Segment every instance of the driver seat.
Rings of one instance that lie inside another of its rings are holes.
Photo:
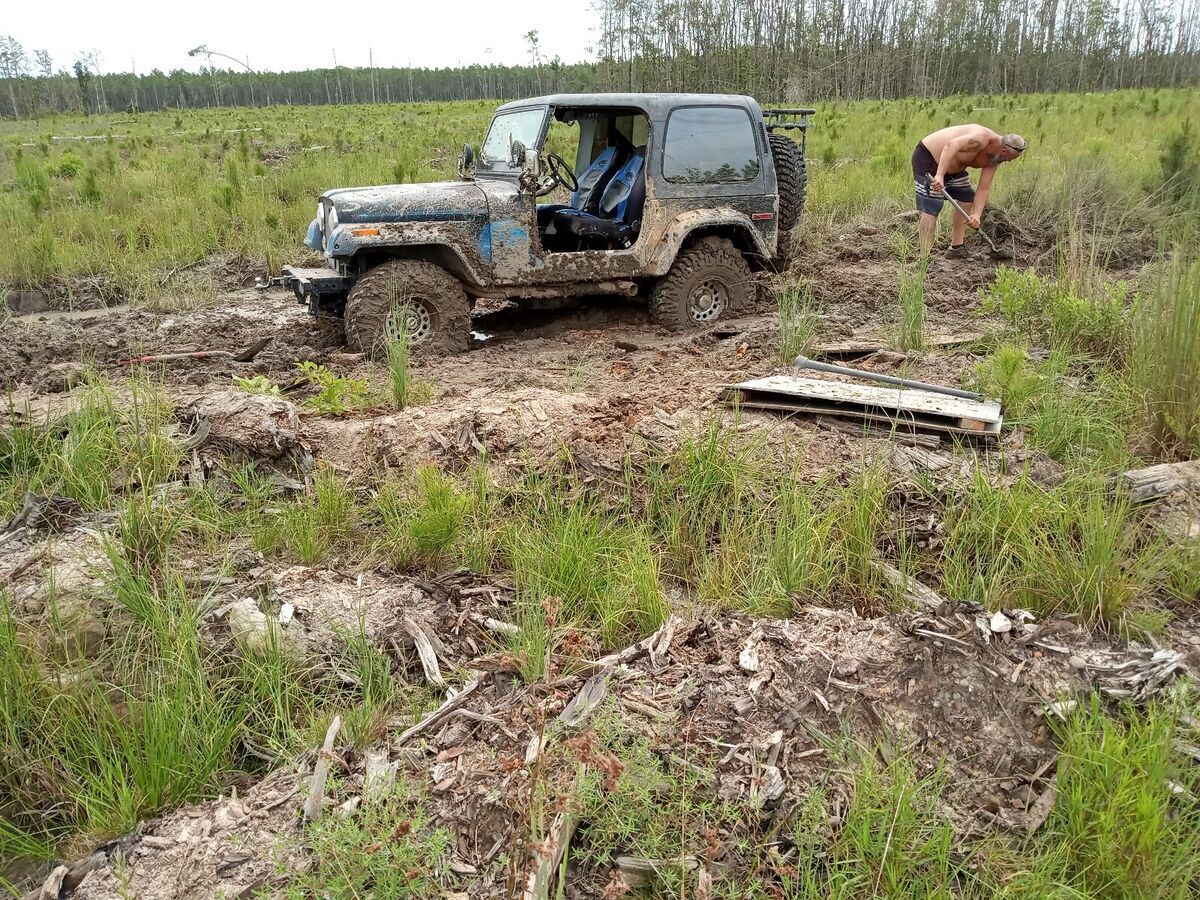
[[[572,195],[570,204],[542,204],[537,207],[538,224],[543,229],[549,224],[554,213],[565,209],[588,210],[594,212],[598,209],[602,194],[614,175],[625,161],[625,152],[623,148],[613,145],[605,148],[600,152],[584,172],[577,177],[578,187]]]
[[[641,147],[634,150],[629,158],[612,177],[603,191],[594,211],[569,207],[556,210],[551,214],[551,223],[556,234],[573,237],[583,246],[592,249],[628,248],[633,244],[639,231],[646,194],[645,164],[646,160],[646,147]]]

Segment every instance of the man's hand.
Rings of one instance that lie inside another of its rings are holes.
[[[981,221],[979,214],[973,214],[967,219],[967,224],[973,229],[979,229]]]
[[[930,181],[929,186],[931,193],[938,194],[942,194],[944,190],[944,180],[941,175],[935,174]]]

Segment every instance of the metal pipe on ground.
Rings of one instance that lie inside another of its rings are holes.
[[[887,384],[902,388],[926,391],[980,402],[984,402],[987,398],[981,394],[935,384],[911,380],[874,372],[821,362],[799,355],[794,359],[794,366],[798,369],[809,369],[828,373],[848,376]]]

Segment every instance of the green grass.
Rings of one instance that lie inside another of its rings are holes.
[[[902,261],[899,279],[899,318],[896,337],[896,349],[905,352],[924,349],[925,343],[925,283],[928,258],[920,260],[911,272]]]
[[[453,837],[447,829],[435,826],[419,792],[401,778],[391,795],[362,805],[353,818],[330,816],[308,828],[306,836],[314,862],[309,870],[297,876],[284,895],[295,900],[316,896],[349,897],[427,898],[439,894],[440,874],[446,872],[453,849]],[[335,781],[328,787],[333,796],[338,796],[338,785]]]
[[[53,848],[68,855],[86,848],[86,842],[132,831],[143,818],[193,799],[214,795],[242,773],[254,773],[313,743],[312,731],[337,708],[345,713],[348,736],[360,747],[377,741],[384,720],[426,700],[420,690],[401,695],[391,673],[391,661],[359,634],[343,635],[339,659],[323,667],[284,642],[274,639],[229,658],[214,653],[201,625],[212,600],[189,589],[172,563],[181,544],[209,526],[186,507],[162,506],[140,494],[130,497],[113,540],[105,544],[101,591],[81,599],[105,637],[84,656],[75,649],[75,619],[60,612],[52,594],[50,614],[36,629],[15,613],[0,591],[0,674],[5,682],[0,715],[0,857],[46,856]],[[313,505],[327,511],[331,501],[317,498]],[[320,498],[332,490],[328,484],[317,489]]]
[[[779,357],[782,364],[791,364],[798,355],[807,354],[812,345],[819,322],[819,314],[813,299],[811,281],[802,281],[777,292],[776,298],[780,319],[780,334]]]
[[[602,508],[596,501],[569,499],[550,493],[525,499],[528,505],[502,533],[503,554],[518,587],[517,618],[521,631],[514,643],[527,677],[540,676],[547,667],[548,655],[572,630],[595,636],[604,647],[613,649],[652,631],[664,620],[669,609],[660,589],[658,563],[646,530],[615,511]]]
[[[113,294],[160,307],[211,302],[215,295],[212,272],[184,272],[163,284],[164,272],[218,255],[241,259],[263,271],[308,256],[300,244],[318,195],[332,186],[422,182],[453,179],[456,151],[466,140],[477,146],[495,104],[488,102],[192,110],[103,116],[58,116],[0,124],[0,225],[11,238],[0,247],[0,280],[16,287],[45,287],[57,278],[100,274]],[[1163,151],[1162,133],[1180,134],[1187,120],[1200,118],[1200,102],[1193,91],[1183,89],[1070,95],[978,96],[820,104],[808,140],[809,193],[805,220],[817,231],[866,217],[875,222],[911,205],[910,155],[917,139],[951,122],[980,120],[998,130],[1023,132],[1031,141],[1028,157],[1002,168],[993,199],[1035,230],[1053,232],[1072,217],[1097,237],[1101,257],[1120,249],[1118,231],[1152,232],[1157,218],[1180,221],[1190,207],[1163,193],[1164,183],[1191,187],[1191,139],[1185,138],[1174,154]],[[111,141],[50,142],[50,135],[112,135]]]
[[[1155,450],[1165,456],[1185,458],[1200,455],[1200,344],[1196,337],[1200,332],[1200,258],[1182,253],[1167,263],[1140,303],[1133,330],[1131,380],[1138,399],[1140,416]]]
[[[336,552],[350,551],[348,541],[359,515],[352,489],[329,468],[322,468],[314,475],[311,492],[298,501],[283,505],[274,515],[264,516],[252,536],[256,547],[263,552],[270,553],[288,550],[306,564],[323,562]]]
[[[1021,865],[1029,871],[1017,878],[1006,897],[1075,896],[1111,900],[1136,897],[1193,898],[1200,882],[1200,804],[1197,800],[1198,783],[1193,764],[1177,750],[1177,742],[1186,739],[1177,708],[1161,703],[1114,718],[1095,700],[1085,702],[1060,730],[1061,752],[1057,773],[1057,799],[1044,829],[1030,841]]]
[[[996,349],[977,369],[975,388],[1002,401],[1006,426],[1026,428],[1030,446],[1071,467],[1117,469],[1133,464],[1134,405],[1129,384],[1121,374],[1080,361],[1060,351],[1052,351],[1042,360],[1035,358],[1027,346],[1007,342]]]
[[[26,492],[70,497],[92,510],[110,509],[121,493],[142,484],[155,484],[175,475],[182,455],[166,431],[173,422],[173,405],[160,386],[138,375],[114,384],[91,372],[83,386],[74,393],[65,413],[50,420],[33,416],[0,432],[0,518],[10,515],[21,507]]]

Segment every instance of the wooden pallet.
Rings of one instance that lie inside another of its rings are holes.
[[[776,375],[722,387],[721,398],[727,403],[745,408],[772,410],[788,414],[828,415],[890,424],[907,428],[981,436],[1000,434],[1002,422],[1000,403],[993,401],[975,401],[924,390],[852,383],[796,376]]]

